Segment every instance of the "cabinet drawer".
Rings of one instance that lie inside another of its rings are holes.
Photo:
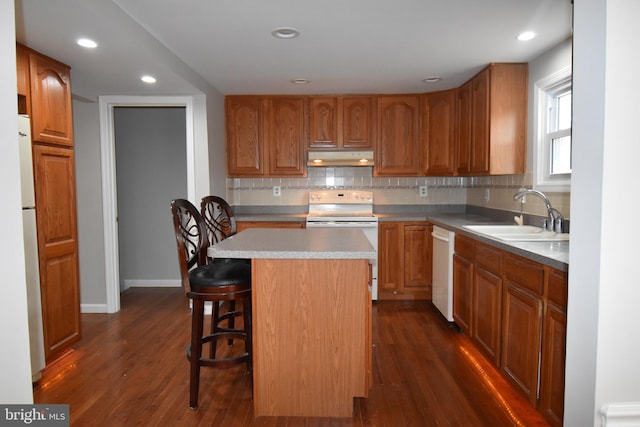
[[[535,293],[540,296],[542,296],[544,291],[544,271],[543,267],[530,261],[511,256],[507,256],[505,262],[505,277],[509,280]]]
[[[473,260],[474,254],[474,241],[468,238],[459,235],[455,237],[455,253],[459,256],[468,260]]]
[[[550,270],[548,284],[547,297],[548,295],[548,301],[556,305],[561,309],[566,311],[567,303],[567,295],[568,291],[567,286],[567,273],[557,270]]]
[[[475,263],[482,266],[488,270],[500,275],[502,271],[502,252],[499,250],[483,244],[476,244],[475,251],[475,258],[474,256]]]

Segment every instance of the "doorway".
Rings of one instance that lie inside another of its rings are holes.
[[[184,107],[139,107],[119,106],[114,108],[114,128],[115,140],[117,211],[118,225],[120,292],[132,287],[150,287],[179,286],[179,276],[175,263],[175,240],[169,213],[169,201],[175,198],[187,198],[186,120]]]
[[[118,239],[117,212],[116,166],[114,123],[114,108],[119,107],[183,107],[185,115],[187,186],[187,198],[194,201],[197,194],[209,194],[208,163],[208,148],[205,97],[200,95],[183,97],[129,96],[99,96],[101,174],[102,192],[104,249],[105,255],[106,313],[113,313],[120,310],[119,244]],[[196,151],[199,155],[195,156]]]

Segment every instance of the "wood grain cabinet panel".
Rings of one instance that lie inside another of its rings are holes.
[[[256,96],[234,96],[225,98],[227,157],[228,175],[233,176],[260,176],[264,174],[264,138],[262,128],[262,100]]]
[[[519,174],[525,172],[526,150],[528,79],[528,64],[512,63],[496,63],[490,65],[459,88],[458,95],[457,171],[461,175],[484,175]]]
[[[313,96],[308,98],[309,120],[309,148],[315,150],[347,150],[351,151],[362,150],[372,150],[374,146],[374,113],[373,108],[374,96],[329,96],[323,97]]]
[[[46,361],[51,362],[72,344],[80,339],[80,311],[76,203],[74,161],[74,154],[72,149],[35,144],[34,149],[34,175],[36,190],[36,217],[38,229],[38,242],[45,350]]]
[[[342,103],[342,107],[341,111],[342,115],[342,144],[343,148],[351,150],[373,150],[375,145],[375,133],[374,96],[346,96],[341,99]]]
[[[524,290],[524,288],[513,282],[507,282],[504,294],[504,299],[502,327],[503,331],[501,359],[501,368],[506,377],[510,379],[528,398],[532,405],[536,404],[538,383],[539,359],[541,349],[542,299]]]
[[[70,72],[69,67],[52,59],[31,52],[29,56],[30,79],[31,115],[32,137],[33,141],[71,147],[73,143],[73,129]]]
[[[549,272],[548,289],[548,299],[545,312],[542,346],[542,355],[540,379],[540,394],[538,408],[539,412],[543,415],[552,426],[557,427],[563,425],[565,381],[566,341],[567,317],[566,313],[567,301],[567,274],[553,269]]]
[[[424,158],[423,171],[425,175],[433,175],[442,176],[453,175],[455,171],[455,141],[456,113],[456,89],[429,93],[422,95],[421,108],[422,123],[421,123]]]
[[[431,299],[432,267],[432,249],[431,224],[424,222],[385,222],[379,224],[379,254],[378,277],[379,299]]]
[[[376,163],[374,171],[377,176],[420,176],[421,142],[420,138],[419,95],[404,95],[402,96],[378,96],[378,124],[376,154]]]
[[[265,129],[269,158],[269,176],[304,176],[306,172],[306,163],[304,159],[305,134],[304,115],[304,97],[276,97],[267,99],[267,121]]]
[[[470,334],[471,329],[473,290],[473,264],[471,260],[461,257],[456,253],[453,257],[453,315],[454,321],[465,334]]]
[[[502,300],[502,279],[500,275],[493,273],[478,265],[474,265],[472,324],[471,334],[472,338],[478,346],[497,367],[500,360],[501,326]]]
[[[227,174],[234,177],[305,176],[307,167],[304,159],[306,140],[305,109],[305,97],[270,96],[266,97],[248,95],[246,96],[226,96],[225,101],[225,122],[227,134]]]

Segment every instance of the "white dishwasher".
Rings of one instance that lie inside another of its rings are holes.
[[[453,322],[453,260],[455,233],[440,227],[434,225],[432,233],[433,240],[432,283],[432,302],[449,322]]]

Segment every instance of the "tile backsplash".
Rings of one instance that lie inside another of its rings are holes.
[[[516,212],[520,212],[520,202],[513,200],[513,195],[521,188],[531,188],[531,178],[530,174],[476,177],[374,177],[372,167],[320,167],[308,169],[308,176],[297,178],[227,178],[227,197],[230,204],[238,206],[307,206],[309,192],[328,188],[369,190],[373,192],[375,205],[472,205]],[[560,211],[566,218],[570,219],[570,193],[546,193],[554,207]],[[523,207],[523,213],[545,216],[546,210],[541,200],[535,196],[528,197]],[[419,194],[420,186],[427,186],[427,196],[422,198]],[[277,197],[273,195],[273,186],[281,187],[281,195]]]

